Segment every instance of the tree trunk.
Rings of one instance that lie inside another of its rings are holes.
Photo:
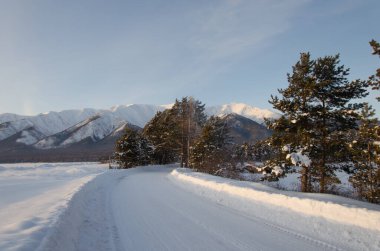
[[[323,105],[323,118],[322,123],[323,121],[322,128],[322,162],[319,169],[320,173],[320,193],[325,193],[326,183],[325,177],[326,175],[325,164],[326,166],[326,159],[327,145],[326,140],[327,136],[326,127],[326,119],[325,102],[324,100],[322,101]]]
[[[309,168],[304,166],[303,168],[302,166],[301,177],[301,191],[304,192],[309,192],[308,186],[309,182],[308,180],[309,176],[308,178],[309,172]]]

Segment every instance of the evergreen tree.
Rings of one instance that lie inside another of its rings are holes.
[[[380,68],[378,68],[376,74],[371,76],[370,79],[370,84],[373,90],[380,90]],[[373,51],[372,55],[378,55],[380,58],[380,44],[374,40],[371,40],[370,43],[371,48],[372,46]],[[380,101],[380,97],[377,97],[377,100]]]
[[[238,163],[240,163],[241,167],[246,161],[251,161],[254,159],[254,155],[253,146],[246,142],[241,145],[237,145],[234,150],[234,157]]]
[[[130,128],[126,128],[125,134],[117,141],[116,146],[115,153],[114,155],[116,160],[121,168],[130,168],[134,166],[142,165],[146,165],[150,163],[151,157],[153,150],[148,140],[141,135],[138,131]]]
[[[162,112],[158,112],[152,120],[147,123],[143,130],[143,135],[154,145],[154,149],[153,158],[155,163],[162,164],[166,164],[171,163],[177,161],[181,151],[180,128],[177,122],[176,117],[172,109],[168,109]]]
[[[184,97],[181,101],[176,100],[172,108],[156,114],[156,115],[144,128],[143,133],[153,144],[155,148],[154,153],[154,158],[158,164],[163,164],[169,163],[180,160],[182,166],[189,167],[189,158],[191,147],[200,133],[207,118],[204,112],[204,105],[199,101],[191,97]]]
[[[363,109],[362,108],[360,126],[358,132],[357,138],[350,144],[353,155],[353,160],[355,167],[353,175],[349,179],[353,186],[361,197],[366,199],[370,202],[376,203],[380,203],[380,150],[379,141],[380,139],[378,133],[379,128],[377,119],[372,117],[376,114],[370,105],[366,104]]]
[[[358,115],[356,111],[362,107],[363,103],[350,103],[367,95],[367,82],[357,80],[350,83],[347,78],[349,70],[339,63],[339,55],[320,58],[311,61],[309,53],[302,53],[300,59],[293,68],[293,73],[288,75],[289,87],[279,91],[282,95],[281,99],[273,96],[270,102],[274,108],[279,110],[284,114],[280,119],[273,121],[268,121],[268,127],[274,131],[270,141],[278,153],[276,160],[287,171],[285,163],[287,159],[301,167],[301,191],[311,191],[311,182],[319,181],[319,192],[325,192],[328,186],[340,181],[334,175],[332,163],[338,159],[336,151],[345,145],[344,136],[348,130],[356,128]],[[297,161],[296,159],[306,161]]]
[[[139,136],[139,165],[148,165],[152,163],[154,150],[153,151],[153,147],[149,140],[140,133]]]
[[[189,162],[190,150],[195,140],[200,133],[201,129],[205,123],[207,118],[204,111],[204,104],[197,100],[191,97],[183,97],[181,101],[176,100],[175,104],[173,106],[172,110],[177,116],[177,122],[180,126],[181,130],[181,144],[182,148],[181,153],[181,166],[189,167]]]
[[[191,152],[190,161],[191,167],[205,172],[212,173],[219,169],[222,164],[227,161],[227,158],[231,155],[226,154],[227,150],[226,146],[227,146],[229,138],[228,137],[228,129],[224,120],[218,117],[211,116],[206,123],[203,128],[200,136],[195,142]]]
[[[267,161],[275,156],[276,154],[272,148],[269,144],[269,142],[270,138],[268,139],[259,141],[255,143],[252,147],[252,151],[253,159],[256,161],[263,162]]]
[[[317,59],[314,69],[314,73],[316,81],[314,96],[311,101],[313,105],[311,114],[315,128],[313,132],[312,149],[311,149],[313,161],[316,167],[314,174],[319,182],[320,192],[325,192],[328,185],[339,182],[335,176],[333,167],[327,164],[336,162],[337,158],[336,148],[344,149],[345,141],[345,135],[349,130],[357,128],[358,113],[356,111],[363,107],[363,103],[351,103],[353,100],[362,98],[369,94],[366,90],[368,86],[367,82],[358,80],[349,82],[347,78],[349,70],[345,69],[343,65],[339,65],[339,55],[335,55]]]
[[[282,99],[272,96],[270,102],[274,108],[281,111],[284,115],[279,119],[275,121],[267,121],[268,127],[274,131],[271,142],[273,147],[277,147],[277,159],[270,164],[277,166],[286,167],[286,157],[288,153],[305,150],[311,148],[311,134],[314,127],[313,122],[310,116],[312,109],[310,102],[313,96],[315,88],[315,79],[313,72],[316,62],[310,58],[310,53],[301,53],[299,61],[293,67],[293,73],[288,75],[289,86],[285,89],[280,89],[278,93],[282,94]],[[301,190],[308,193],[311,189],[310,185],[311,179],[310,175],[311,173],[310,166],[303,163],[299,163],[301,170]]]

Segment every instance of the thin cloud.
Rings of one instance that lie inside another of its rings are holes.
[[[204,83],[208,82],[209,78],[227,70],[232,65],[238,63],[245,57],[249,56],[253,56],[255,52],[263,49],[273,42],[276,36],[285,32],[291,28],[292,23],[292,19],[296,13],[310,1],[297,1],[293,0],[283,1],[279,0],[265,1],[224,0],[210,6],[196,10],[191,13],[192,26],[186,45],[190,49],[192,57],[188,59],[183,71],[181,71],[174,77],[176,82],[182,83],[181,87],[191,83],[203,82]]]

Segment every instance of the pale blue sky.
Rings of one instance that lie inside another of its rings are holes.
[[[277,89],[287,87],[286,73],[291,71],[291,67],[298,59],[300,52],[310,51],[313,57],[317,57],[340,53],[342,63],[351,69],[350,78],[366,78],[380,67],[380,58],[372,56],[368,41],[373,38],[380,41],[380,1],[376,0],[220,0],[122,0],[118,1],[94,0],[55,0],[0,0],[0,113],[9,112],[23,114],[34,114],[47,111],[89,107],[106,108],[119,104],[141,103],[152,104],[167,104],[182,96],[191,95],[210,105],[234,102],[242,102],[262,108],[272,108],[268,101],[271,94],[277,94]],[[367,99],[380,113],[380,106],[373,95]]]

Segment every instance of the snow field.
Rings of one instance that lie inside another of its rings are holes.
[[[201,195],[218,203],[246,213],[251,216],[261,218],[280,226],[285,226],[299,233],[304,233],[308,236],[316,236],[325,241],[340,247],[345,246],[347,250],[380,250],[380,206],[332,195],[316,194],[305,194],[294,192],[282,191],[260,184],[248,182],[231,180],[200,173],[193,172],[187,169],[177,168],[171,172],[170,179],[178,185],[194,193]]]
[[[61,214],[67,210],[71,200],[75,194],[83,188],[86,184],[100,173],[104,172],[106,166],[94,163],[51,163],[47,164],[41,163],[25,163],[21,164],[0,164],[0,250],[36,250],[40,244],[42,239],[54,228]]]

